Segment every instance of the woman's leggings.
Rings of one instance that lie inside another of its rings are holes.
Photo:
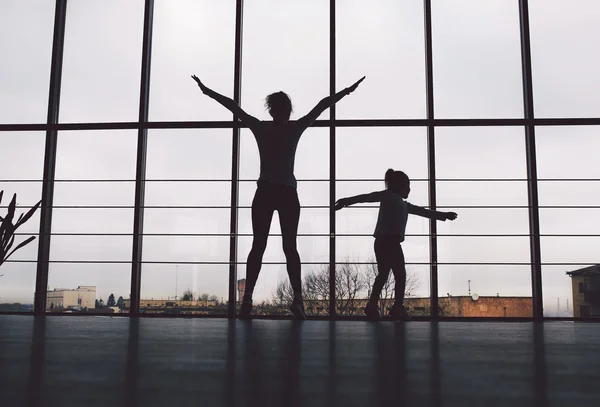
[[[252,247],[247,260],[246,283],[245,292],[251,295],[256,284],[262,264],[263,255],[267,245],[268,236],[274,211],[278,211],[282,236],[283,249],[286,257],[286,264],[291,286],[296,295],[301,295],[301,263],[297,248],[297,234],[300,212],[300,205],[296,188],[289,186],[272,184],[264,182],[259,184],[252,203],[252,215],[253,237]]]

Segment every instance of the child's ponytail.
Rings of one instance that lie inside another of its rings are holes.
[[[386,189],[387,187],[388,189],[390,185],[394,176],[395,171],[391,168],[386,171],[384,180],[385,180]]]

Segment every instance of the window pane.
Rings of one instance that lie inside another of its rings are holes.
[[[42,182],[37,181],[43,179],[43,171],[45,134],[41,132],[0,132],[0,142],[3,147],[0,151],[0,190],[4,190],[0,211],[1,216],[6,215],[8,206],[12,200],[13,194],[17,194],[17,204],[15,215],[17,220],[21,213],[25,213],[41,199]],[[0,279],[0,311],[31,311],[35,286],[37,253],[39,239],[37,239],[15,252],[7,262],[3,264],[0,271],[3,275]],[[18,229],[13,247],[31,236],[37,236],[39,231],[40,211],[38,210],[29,220]],[[25,262],[11,262],[16,260]]]
[[[228,298],[230,228],[231,178],[231,130],[216,129],[206,130],[150,130],[148,139],[147,176],[145,203],[143,262],[142,275],[142,296],[140,304],[143,313],[227,314],[226,302]],[[152,262],[170,262],[173,264],[157,264]],[[222,263],[218,264],[184,264],[193,263]],[[205,302],[198,302],[199,297]]]
[[[383,0],[367,2],[358,0],[346,0],[336,4],[336,47],[337,91],[347,87],[363,76],[368,77],[356,92],[339,103],[336,112],[337,118],[345,119],[382,118],[425,118],[425,52],[423,3],[411,1]]]
[[[336,175],[338,179],[381,179],[381,189],[385,188],[383,182],[384,175],[388,167],[403,171],[412,179],[427,179],[428,174],[427,157],[427,134],[425,128],[341,128],[337,130],[336,150]]]
[[[329,94],[329,3],[318,0],[293,1],[267,0],[255,0],[244,3],[244,27],[242,73],[242,105],[247,112],[260,119],[270,119],[268,112],[263,108],[265,97],[270,93],[283,90],[291,97],[294,111],[292,119],[302,117],[312,109],[321,99]],[[319,118],[328,119],[328,111]]]
[[[106,181],[135,180],[137,148],[137,130],[101,130],[99,131],[64,131],[59,133],[58,138],[56,169],[56,180],[79,180]]]
[[[53,233],[60,233],[52,237],[50,256],[52,261],[104,262],[131,261],[133,218],[133,209],[135,186],[137,135],[136,130],[116,130],[114,131],[72,131],[60,132],[58,136],[56,171],[55,206],[52,228]],[[61,272],[62,263],[51,269],[57,272]]]
[[[46,310],[50,312],[111,312],[116,313],[129,312],[124,306],[124,300],[130,297],[131,266],[127,264],[50,264]],[[118,299],[122,297],[122,302]]]
[[[170,130],[149,130],[147,164],[147,180],[189,180],[208,179],[229,180],[231,176],[231,157],[232,135],[231,130],[223,129],[194,129]],[[193,185],[181,185],[188,189],[193,189]],[[226,202],[230,203],[230,197]]]
[[[8,262],[3,264],[1,272],[3,275],[0,279],[0,312],[33,312],[33,308],[37,265],[37,244],[33,242],[29,245],[35,247],[36,251],[36,257],[31,258],[31,262]],[[28,250],[27,246],[22,250]]]
[[[441,211],[456,211],[460,217],[455,221],[438,222],[438,269],[440,315],[447,316],[484,317],[531,317],[531,281],[528,199],[524,135],[522,128],[487,128],[437,128],[436,133],[436,174],[437,202]],[[473,286],[471,292],[480,295],[478,299],[471,298],[468,289],[469,279]],[[500,265],[486,263],[513,263]]]
[[[142,280],[140,306],[141,312],[155,314],[198,314],[227,315],[229,265],[203,264],[144,264],[142,268]]]
[[[523,117],[523,107],[519,17],[518,1],[492,0],[482,2],[475,0],[440,0],[432,2],[432,22],[435,106],[435,113],[437,118],[502,118]]]
[[[597,73],[597,63],[595,53],[589,51],[600,48],[600,28],[597,23],[600,18],[600,4],[592,0],[530,0],[529,5],[532,67],[535,115],[539,117],[598,117],[600,103],[596,95],[600,92],[600,80]]]
[[[186,234],[229,234],[230,214],[230,208],[206,209],[187,209],[175,208],[171,209],[159,208],[150,208],[146,207],[144,211],[144,234],[165,234],[169,235]]]
[[[201,236],[144,236],[143,262],[171,262],[175,263],[180,262],[229,262],[229,237]]]
[[[67,9],[61,95],[60,122],[137,121],[139,114],[139,97],[142,47],[144,4],[142,0],[123,2],[116,0],[95,0],[83,2],[69,2]]]
[[[160,0],[154,2],[152,45],[152,71],[150,94],[150,119],[155,121],[178,120],[232,120],[231,113],[214,101],[202,94],[190,76],[194,73],[212,89],[231,98],[233,90],[233,82],[235,35],[235,1],[187,0],[180,1]]]
[[[575,127],[537,127],[536,134],[537,164],[539,181],[538,186],[540,210],[541,253],[542,261],[544,304],[544,316],[581,317],[581,307],[589,307],[590,315],[595,312],[600,316],[600,310],[591,299],[574,293],[574,287],[580,280],[581,276],[570,277],[566,272],[575,271],[597,264],[598,231],[600,226],[599,217],[597,181],[600,177],[595,151],[600,147],[597,138],[597,128],[593,126]]]
[[[388,167],[404,171],[411,179],[411,193],[408,201],[416,205],[427,206],[428,198],[427,142],[425,129],[417,128],[372,128],[366,129],[340,128],[337,135],[336,167],[336,199],[385,189],[384,176]],[[356,205],[336,212],[336,261],[341,263],[346,262],[370,263],[375,261],[372,236],[377,221],[378,211],[378,203]],[[429,313],[428,271],[429,255],[429,225],[427,220],[416,216],[409,219],[406,230],[407,237],[403,245],[408,270],[420,270],[423,289],[409,305],[406,299],[405,304],[410,313],[424,315]],[[352,279],[348,281],[360,281],[360,301],[342,305],[350,307],[338,312],[355,315],[364,315],[363,309],[377,271],[373,266],[367,265],[338,264],[338,274],[352,277],[357,273],[360,279]],[[393,298],[393,286],[391,276],[381,297],[380,307],[386,313]],[[336,290],[338,297],[346,300],[350,299],[353,288],[339,281]],[[364,235],[359,237],[343,235]]]
[[[2,58],[0,70],[0,123],[46,123],[50,72],[55,4],[51,1],[39,0],[10,0],[3,2],[0,17],[0,37],[6,39],[0,43],[0,54]]]
[[[440,265],[438,269],[439,287],[439,298],[440,316],[469,317],[533,317],[531,290],[531,269],[529,265]]]

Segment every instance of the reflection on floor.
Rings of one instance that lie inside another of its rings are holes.
[[[563,322],[534,323],[424,322],[395,323],[391,322],[340,321],[331,323],[323,321],[256,320],[248,322],[221,319],[132,319],[113,317],[78,317],[56,316],[36,319],[28,316],[0,316],[0,406],[315,406],[495,406],[600,405],[600,324]]]

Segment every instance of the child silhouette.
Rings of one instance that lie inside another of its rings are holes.
[[[410,320],[409,316],[403,305],[405,292],[406,276],[405,260],[401,245],[404,240],[408,214],[412,214],[424,217],[443,221],[457,219],[457,214],[453,212],[441,212],[429,210],[412,204],[405,201],[410,192],[410,179],[404,172],[388,169],[385,175],[386,190],[339,199],[334,206],[336,210],[358,203],[369,202],[380,202],[378,218],[374,234],[375,239],[374,248],[378,269],[378,274],[373,284],[370,297],[364,312],[370,320],[379,320],[381,316],[378,305],[380,294],[388,278],[391,269],[395,277],[395,301],[389,313],[394,320]]]

